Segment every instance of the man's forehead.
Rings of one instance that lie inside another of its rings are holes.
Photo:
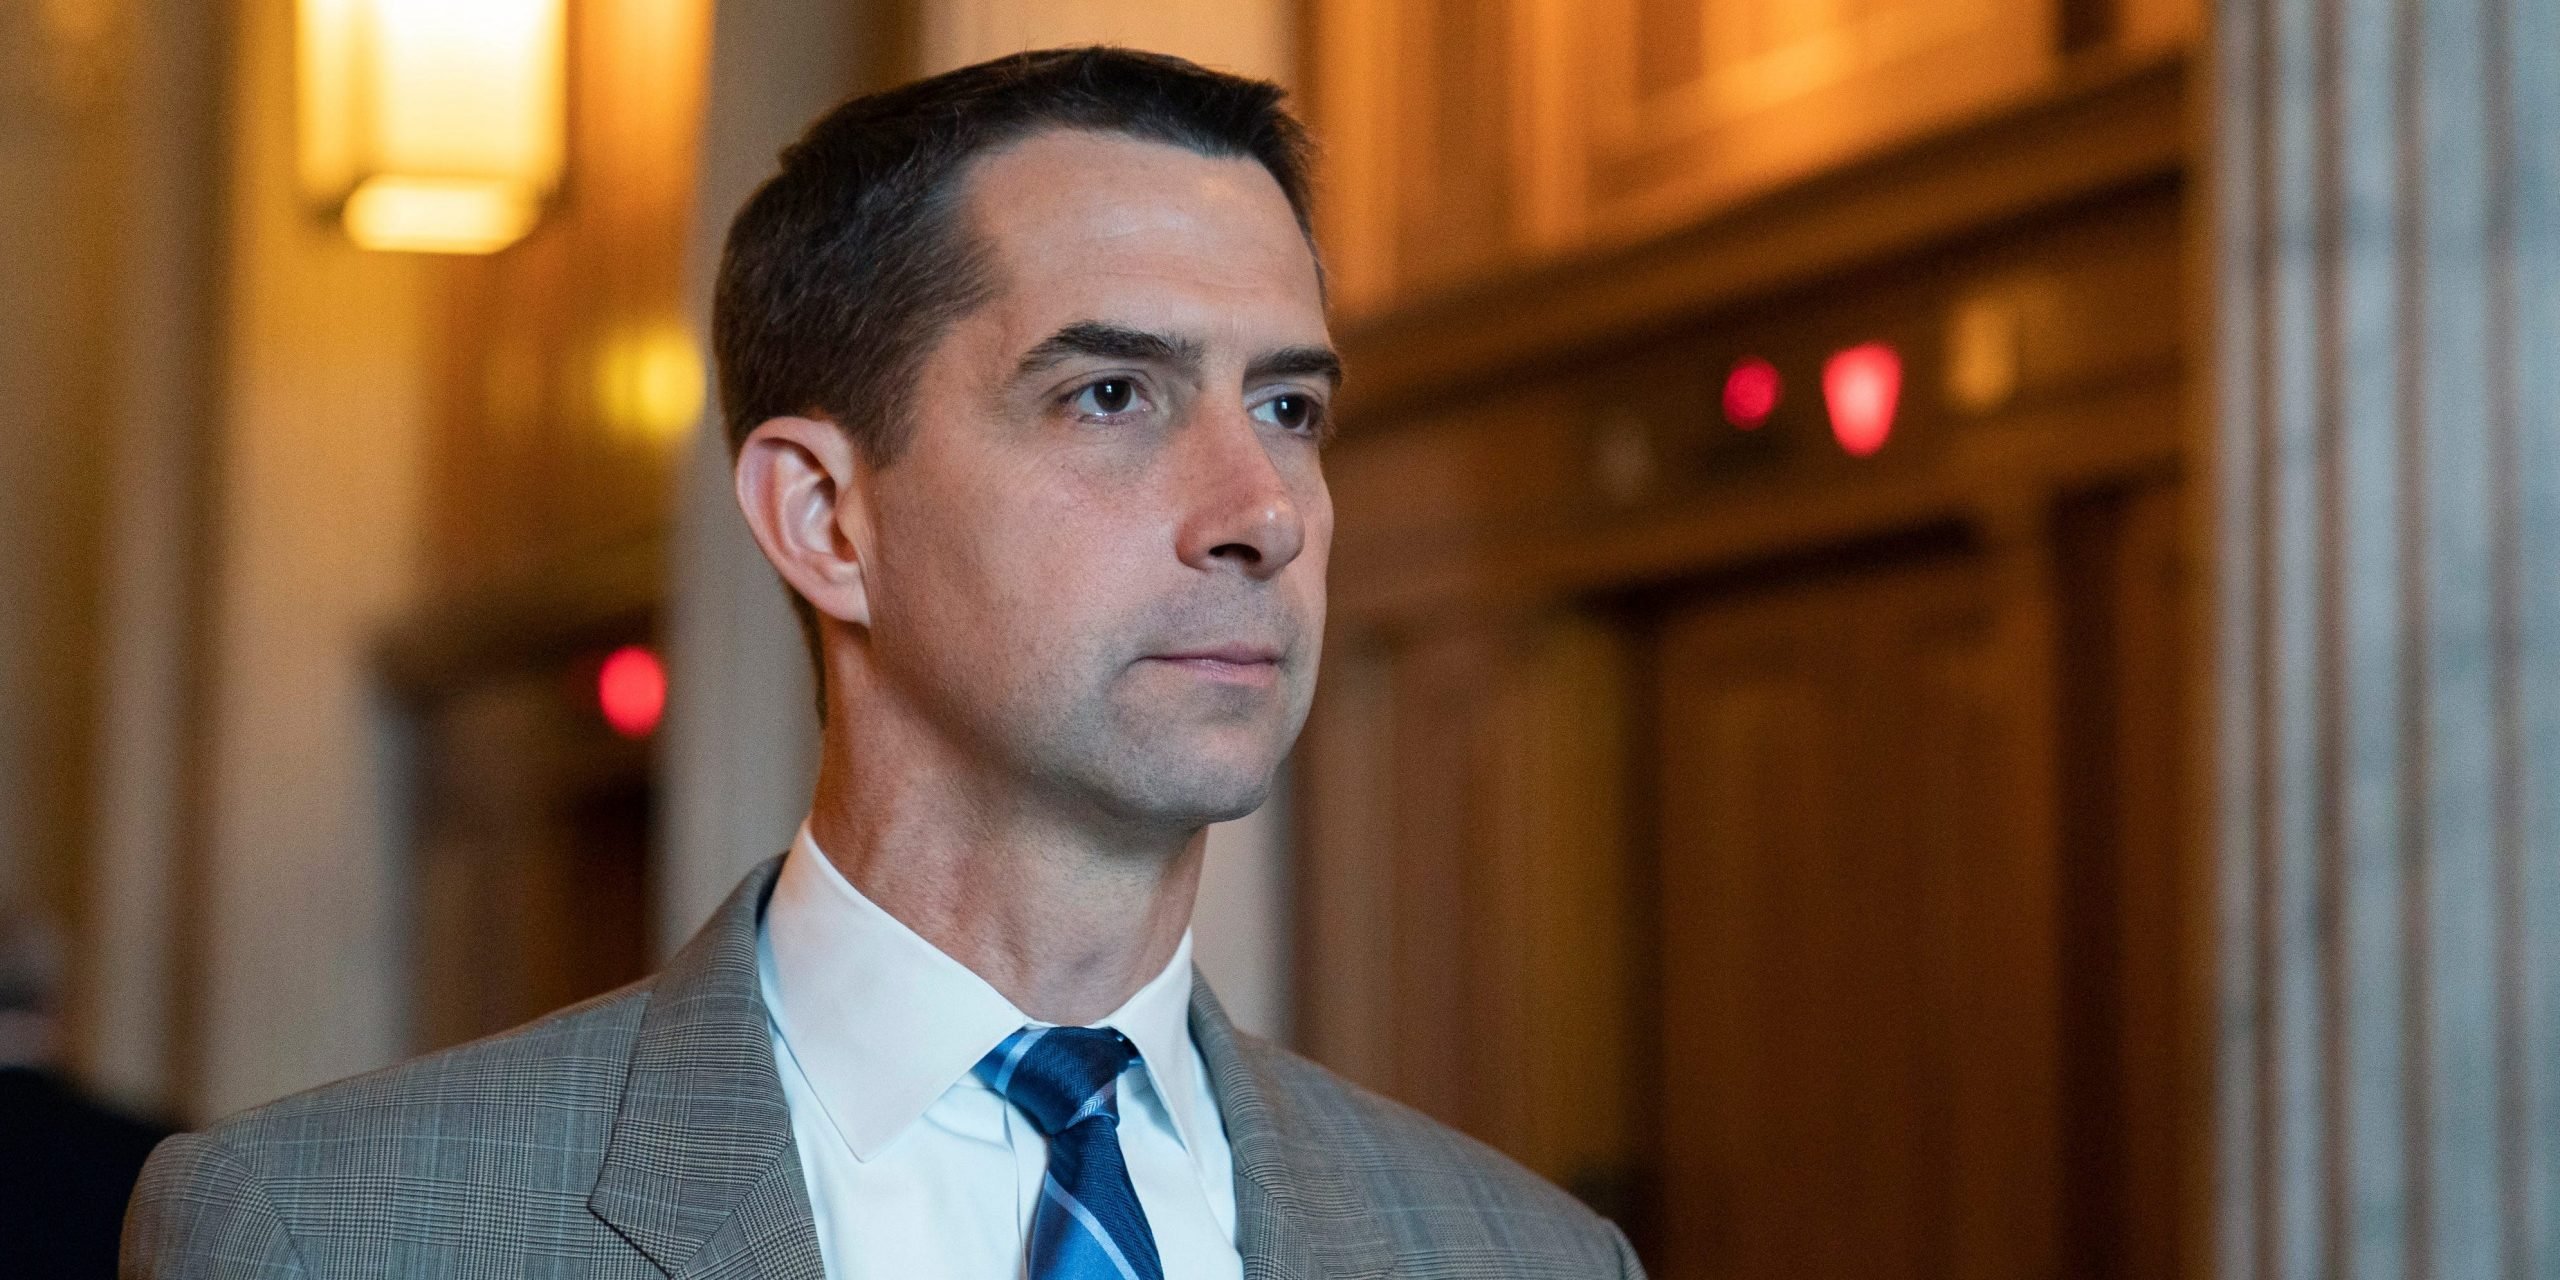
[[[1276,181],[1251,158],[1206,156],[1175,146],[1112,134],[1053,129],[983,158],[968,184],[968,214],[1012,309],[1052,315],[1018,317],[1021,323],[1038,327],[1071,311],[1144,327],[1197,326],[1210,317],[1183,312],[1259,311],[1269,320],[1299,310],[1321,320],[1322,302],[1313,253]]]
[[[1296,225],[1288,199],[1268,169],[1250,155],[1211,155],[1175,143],[1107,130],[1059,127],[1038,130],[980,154],[964,170],[963,187],[979,223],[1025,224],[1063,219],[1085,221],[1116,216],[1104,197],[1160,194],[1172,197],[1175,207],[1194,211],[1247,206]],[[1117,217],[1134,218],[1136,210],[1120,209]]]

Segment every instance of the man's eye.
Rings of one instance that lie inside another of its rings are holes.
[[[1257,415],[1285,430],[1302,433],[1311,432],[1321,421],[1321,407],[1313,397],[1296,394],[1283,394],[1272,398],[1257,407]]]
[[[1081,414],[1104,417],[1116,416],[1126,412],[1137,403],[1136,383],[1127,379],[1107,379],[1087,385],[1076,392],[1071,401],[1071,407]]]

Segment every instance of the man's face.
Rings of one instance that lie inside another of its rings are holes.
[[[875,545],[865,569],[875,663],[968,751],[1052,795],[1127,822],[1185,824],[1236,817],[1258,805],[1304,720],[1317,672],[1332,514],[1318,451],[1336,381],[1313,257],[1278,186],[1260,164],[1102,133],[1049,131],[979,160],[967,185],[966,215],[991,253],[997,290],[926,355],[917,380],[904,450],[870,480]]]

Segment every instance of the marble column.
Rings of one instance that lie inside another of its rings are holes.
[[[2560,0],[2230,0],[2218,14],[2215,179],[2219,382],[2218,841],[2220,869],[2218,1270],[2228,1277],[2560,1277]]]

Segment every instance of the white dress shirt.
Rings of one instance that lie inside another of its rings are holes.
[[[826,1274],[833,1280],[1011,1280],[1025,1275],[1027,1242],[1046,1164],[1046,1140],[1025,1116],[977,1079],[972,1067],[1003,1038],[1031,1021],[992,986],[862,895],[820,851],[804,824],[780,872],[759,929],[759,966],[777,1065],[814,1215]],[[1142,1056],[1119,1080],[1119,1141],[1169,1280],[1235,1280],[1240,1277],[1231,1153],[1204,1062],[1189,1033],[1193,946],[1187,930],[1169,965],[1099,1025],[1121,1031]]]

